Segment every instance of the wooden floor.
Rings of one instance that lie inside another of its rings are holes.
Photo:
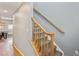
[[[13,43],[12,38],[7,38],[9,39],[0,40],[0,56],[23,56],[22,52],[14,46],[13,47]]]

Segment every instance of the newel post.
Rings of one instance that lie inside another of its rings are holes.
[[[50,35],[50,56],[54,56],[54,33],[51,32]]]

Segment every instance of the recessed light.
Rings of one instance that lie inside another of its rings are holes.
[[[7,13],[9,11],[7,10],[3,10],[4,13]]]

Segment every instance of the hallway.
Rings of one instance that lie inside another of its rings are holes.
[[[6,39],[0,40],[0,56],[13,56],[14,54],[13,53],[13,49],[12,45],[13,43],[13,39],[12,38],[8,38]]]

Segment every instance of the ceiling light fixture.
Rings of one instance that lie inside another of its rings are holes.
[[[3,10],[4,13],[8,13],[8,10]]]

